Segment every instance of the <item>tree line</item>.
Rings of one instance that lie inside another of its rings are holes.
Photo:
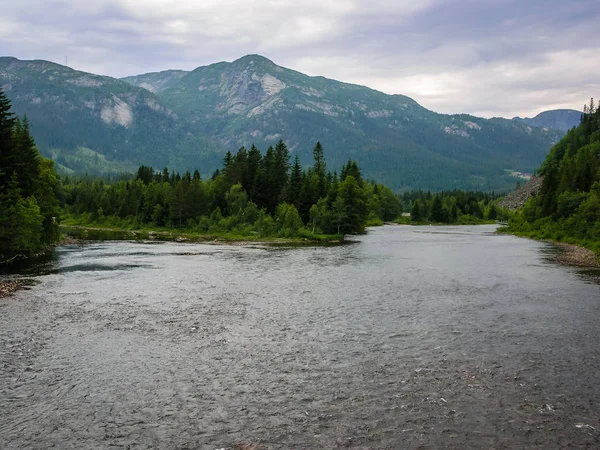
[[[537,237],[571,242],[584,245],[600,253],[600,108],[597,108],[592,97],[589,106],[585,105],[579,126],[570,130],[563,139],[554,146],[539,170],[539,174],[543,177],[542,186],[538,196],[530,199],[523,208],[509,223],[509,230],[515,232]]]
[[[317,234],[338,235],[362,233],[366,226],[396,219],[402,213],[402,205],[398,197],[387,187],[364,179],[356,162],[350,160],[337,172],[328,171],[322,146],[318,141],[313,150],[313,165],[306,169],[302,167],[297,155],[290,164],[290,151],[281,139],[275,147],[269,147],[264,154],[253,144],[249,149],[242,147],[234,154],[227,152],[222,165],[207,181],[202,179],[199,172],[172,173],[166,168],[159,172],[148,166],[141,166],[133,179],[110,182],[99,179],[66,180],[63,184],[65,211],[83,223],[99,223],[132,226],[150,226],[185,229],[202,233],[234,233],[238,235],[248,235],[292,237],[309,237]]]
[[[434,194],[430,192],[416,191],[403,194],[402,199],[406,209],[410,211],[410,220],[414,223],[430,222],[452,224],[471,224],[482,223],[486,221],[507,220],[509,213],[504,209],[499,207],[495,201],[501,196],[500,194],[477,191],[466,191],[454,190],[452,191],[444,191]]]
[[[59,238],[59,223],[60,208],[58,197],[60,189],[59,180],[54,170],[53,162],[40,156],[30,132],[27,117],[20,119],[11,112],[11,103],[0,87],[0,262],[10,259],[20,254],[26,256],[39,252]]]

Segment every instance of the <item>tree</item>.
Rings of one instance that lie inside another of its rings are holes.
[[[364,191],[360,186],[357,180],[352,175],[348,175],[344,181],[340,183],[338,190],[338,200],[340,197],[345,205],[347,216],[342,230],[344,234],[349,233],[363,233],[368,213]]]
[[[291,172],[285,191],[284,197],[286,202],[295,206],[299,210],[300,205],[303,177],[302,168],[301,168],[298,154],[295,155],[293,166],[292,164]]]
[[[15,115],[11,112],[11,102],[6,96],[2,88],[0,88],[0,186],[6,186],[11,178],[13,169],[11,162],[13,162],[13,156],[15,152],[14,134],[13,132],[16,121]]]
[[[23,197],[28,197],[34,194],[35,188],[35,183],[39,175],[40,156],[33,139],[30,134],[29,125],[26,115],[21,122],[18,118],[15,123],[14,134],[14,138],[15,151],[13,155],[13,159],[10,163],[17,176]]]
[[[443,207],[442,201],[440,196],[436,195],[433,200],[431,212],[431,220],[435,222],[447,222],[447,216]]]
[[[139,167],[135,178],[141,180],[144,184],[148,185],[152,182],[154,177],[154,173],[152,167],[148,167],[143,165]]]
[[[19,195],[19,190],[16,186],[16,179],[13,177],[12,186],[0,189],[0,256],[2,259],[11,257],[18,254],[31,255],[41,250],[44,244],[42,240],[43,224],[43,216],[41,215],[39,207],[33,197],[23,198]]]
[[[229,191],[226,196],[228,214],[231,216],[241,217],[242,213],[246,207],[248,203],[248,197],[246,193],[243,189],[241,183],[236,183],[238,184],[233,185]]]
[[[324,153],[323,148],[319,140],[313,149],[313,170],[318,180],[318,198],[325,196],[326,192],[326,165],[324,157]]]
[[[299,230],[303,227],[303,223],[298,212],[294,206],[284,203],[278,205],[276,213],[276,222],[279,235],[285,237],[292,237],[296,235]]]
[[[414,222],[419,222],[423,220],[422,214],[421,212],[420,201],[416,200],[413,204],[411,211],[411,220]]]
[[[337,234],[339,234],[347,228],[348,220],[348,207],[342,197],[338,196],[334,202],[332,206],[332,222],[336,229]]]
[[[41,158],[31,135],[28,121],[25,116],[22,121],[14,117],[10,110],[11,103],[0,88],[0,260],[19,254],[29,255],[39,252],[47,245],[58,239],[59,206],[57,198],[58,190],[58,179],[54,171],[52,162]]]
[[[488,220],[496,220],[498,215],[497,209],[494,203],[492,203],[489,208],[488,215]]]

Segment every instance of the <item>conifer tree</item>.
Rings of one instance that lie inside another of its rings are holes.
[[[313,170],[318,180],[318,195],[317,199],[325,196],[326,190],[326,164],[325,162],[323,148],[319,140],[317,142],[313,150]]]
[[[12,176],[12,169],[10,162],[15,150],[13,131],[16,121],[15,115],[11,112],[11,102],[6,96],[2,88],[0,88],[0,186],[6,186],[8,183]]]
[[[441,199],[440,195],[436,195],[433,200],[431,211],[431,220],[435,222],[446,222],[446,218]]]
[[[300,207],[300,203],[302,186],[302,180],[303,176],[298,154],[296,154],[292,166],[290,176],[286,187],[285,194],[285,201],[290,204],[294,205],[299,211]]]

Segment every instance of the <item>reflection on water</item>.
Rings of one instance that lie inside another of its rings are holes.
[[[239,443],[262,443],[265,448],[552,448],[559,442],[567,448],[599,448],[600,374],[600,286],[586,282],[575,270],[553,264],[555,246],[493,233],[494,226],[448,227],[415,227],[385,226],[353,239],[353,245],[321,247],[220,246],[141,241],[99,242],[59,248],[45,260],[17,269],[39,283],[0,303],[0,341],[7,350],[0,354],[0,392],[0,433],[9,448],[227,448]]]

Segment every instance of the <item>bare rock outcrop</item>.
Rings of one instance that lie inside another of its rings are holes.
[[[529,198],[538,195],[541,190],[543,178],[542,177],[532,176],[528,182],[528,183],[522,186],[506,196],[499,203],[501,207],[513,210],[521,208]]]

